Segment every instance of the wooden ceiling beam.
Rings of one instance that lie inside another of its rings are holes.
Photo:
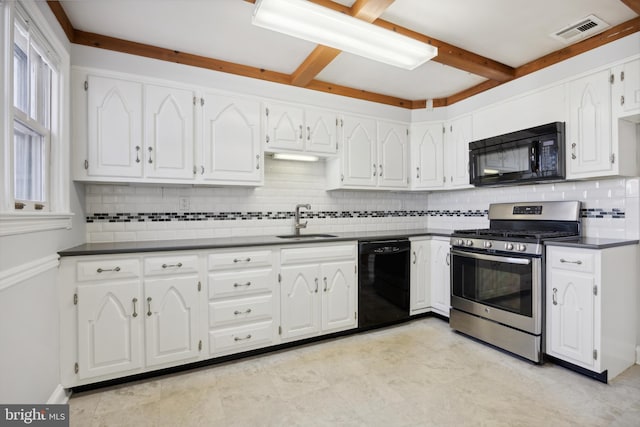
[[[291,75],[291,84],[300,87],[305,87],[327,66],[341,53],[341,51],[327,46],[318,45],[312,52]],[[395,0],[357,0],[348,12],[352,16],[367,22],[372,22],[378,18]]]
[[[640,0],[621,0],[623,3],[637,14],[640,15]]]
[[[52,1],[48,0],[47,3],[52,12],[60,24],[67,37],[70,42],[74,43],[74,32],[75,30],[67,15],[59,1]]]

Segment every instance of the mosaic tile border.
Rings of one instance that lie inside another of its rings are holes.
[[[86,217],[86,223],[92,223],[143,222],[197,221],[274,220],[294,218],[294,211],[284,211],[276,212],[269,211],[265,212],[185,212],[181,213],[175,212],[147,213],[94,213]],[[488,214],[488,210],[452,210],[437,211],[433,210],[402,210],[388,211],[303,211],[300,216],[304,219],[317,219],[366,218],[385,218],[442,216],[453,217],[483,217]]]
[[[232,221],[255,220],[278,220],[294,218],[294,211],[265,212],[186,212],[134,213],[94,213],[86,217],[86,223],[148,222],[197,221]],[[424,217],[484,217],[488,216],[488,210],[399,210],[391,211],[383,210],[379,211],[301,211],[301,218],[307,219],[377,218]],[[584,208],[581,212],[581,218],[602,218],[625,219],[625,212],[617,208],[608,209]]]

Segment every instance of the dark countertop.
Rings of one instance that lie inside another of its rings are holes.
[[[622,246],[639,244],[640,240],[614,239],[603,238],[585,237],[581,237],[576,239],[558,240],[552,240],[544,242],[546,246],[555,246],[570,247],[588,249],[603,249]]]
[[[58,252],[61,257],[70,256],[77,256],[167,251],[188,250],[199,250],[254,246],[320,243],[361,240],[378,240],[395,239],[422,236],[436,236],[449,237],[452,231],[441,229],[412,229],[414,230],[391,231],[385,231],[329,233],[336,236],[328,238],[284,239],[272,235],[258,236],[246,236],[200,239],[169,240],[103,243],[87,243]]]

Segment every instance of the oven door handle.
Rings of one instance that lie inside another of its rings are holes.
[[[512,264],[527,265],[531,264],[531,259],[521,258],[516,258],[504,256],[497,256],[493,255],[481,254],[470,252],[464,252],[455,250],[451,250],[451,254],[469,258],[479,259],[480,260],[493,261]]]

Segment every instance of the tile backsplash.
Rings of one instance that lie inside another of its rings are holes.
[[[244,235],[288,234],[293,232],[293,212],[297,203],[310,203],[311,211],[303,210],[302,217],[308,222],[307,233],[326,232],[401,230],[426,227],[452,229],[484,227],[488,225],[487,210],[490,203],[501,202],[551,200],[582,200],[583,234],[595,237],[638,238],[640,233],[639,179],[613,179],[493,188],[471,189],[429,193],[417,192],[357,191],[346,190],[325,191],[324,162],[312,163],[278,161],[266,158],[265,186],[256,188],[171,186],[86,184],[87,242],[100,242],[221,237]]]

